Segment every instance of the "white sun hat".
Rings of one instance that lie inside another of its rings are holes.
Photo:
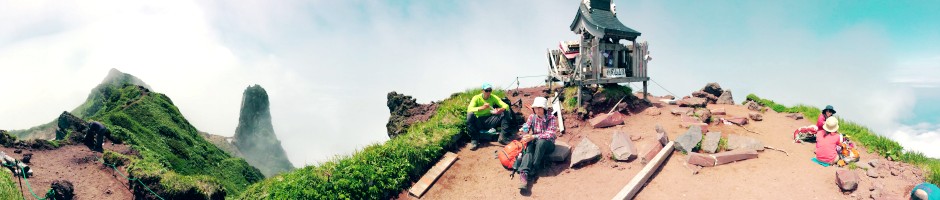
[[[824,130],[828,132],[837,132],[839,128],[839,122],[837,118],[835,117],[831,117],[827,118],[823,127]]]
[[[546,106],[547,99],[544,97],[536,97],[533,101],[532,105],[529,107],[534,108],[539,107],[544,109]]]

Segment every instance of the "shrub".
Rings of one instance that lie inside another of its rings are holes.
[[[452,146],[465,131],[466,106],[472,96],[478,94],[481,90],[475,89],[453,95],[442,102],[436,114],[430,119],[424,122],[418,122],[409,127],[405,133],[387,141],[383,144],[372,144],[348,156],[340,156],[316,166],[309,166],[273,177],[252,185],[238,199],[388,199],[402,190],[411,182],[416,180],[433,165],[435,161],[443,155],[446,147]],[[504,92],[496,90],[494,94],[502,96]]]

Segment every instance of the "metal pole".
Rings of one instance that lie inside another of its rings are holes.
[[[643,89],[644,95],[643,93],[644,100],[648,101],[648,97],[646,96],[648,96],[647,85],[647,81],[643,81]]]

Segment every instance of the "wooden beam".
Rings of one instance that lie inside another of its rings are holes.
[[[421,179],[417,182],[409,189],[409,193],[419,198],[427,191],[430,187],[439,177],[445,171],[457,160],[457,154],[451,152],[447,152],[438,163],[437,163],[423,175]]]
[[[612,198],[613,200],[633,199],[639,191],[646,183],[654,172],[664,163],[665,159],[669,157],[672,153],[674,148],[675,142],[671,141],[666,144],[662,150],[653,158],[651,162],[647,163],[641,171],[635,176],[631,180],[616,196]]]

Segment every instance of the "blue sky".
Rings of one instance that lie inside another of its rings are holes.
[[[16,94],[16,98],[0,98],[0,129],[23,129],[53,120],[61,111],[75,108],[112,67],[136,75],[160,92],[170,96],[188,119],[200,130],[221,135],[233,135],[242,92],[250,84],[260,84],[269,92],[275,129],[294,165],[314,164],[388,138],[384,127],[389,113],[385,105],[386,92],[394,91],[415,96],[421,102],[441,100],[452,93],[487,82],[506,87],[516,76],[545,75],[545,48],[557,48],[557,41],[577,39],[568,29],[579,1],[302,1],[288,0],[266,1],[139,1],[111,0],[67,1],[0,1],[0,80],[0,94]],[[644,34],[638,39],[651,43],[650,77],[681,97],[713,81],[732,91],[739,101],[749,92],[787,104],[804,103],[817,106],[834,105],[843,117],[868,125],[881,134],[897,140],[909,148],[940,158],[940,104],[940,38],[940,4],[927,1],[615,1],[621,21]],[[662,96],[668,92],[651,83],[650,92]],[[522,79],[523,86],[537,85],[539,79]]]

